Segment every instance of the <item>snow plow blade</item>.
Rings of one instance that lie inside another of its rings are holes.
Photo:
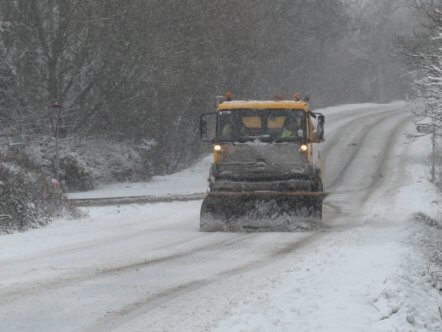
[[[211,232],[286,232],[316,229],[322,227],[322,204],[325,194],[322,192],[296,192],[292,193],[276,192],[210,192],[203,201],[201,209],[200,220],[200,231]]]

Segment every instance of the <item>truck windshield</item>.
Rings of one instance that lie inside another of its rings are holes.
[[[306,119],[304,110],[272,109],[261,109],[257,110],[241,109],[235,110],[226,110],[220,111],[218,117],[217,136],[217,140],[221,142],[245,142],[249,141],[276,142],[296,141],[303,140],[306,136]]]

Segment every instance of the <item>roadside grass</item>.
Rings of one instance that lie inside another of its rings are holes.
[[[423,250],[428,259],[426,273],[430,278],[430,282],[433,287],[442,292],[442,213],[441,209],[438,209],[434,217],[432,217],[422,212],[415,213],[412,220],[421,225],[422,232],[417,236],[419,245]]]

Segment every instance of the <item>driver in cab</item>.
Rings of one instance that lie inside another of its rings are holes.
[[[280,139],[281,138],[296,138],[297,136],[297,130],[302,128],[301,123],[301,119],[292,119],[288,117],[285,120],[284,127],[281,133]]]

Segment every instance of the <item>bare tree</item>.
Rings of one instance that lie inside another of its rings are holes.
[[[420,31],[416,32],[413,39],[399,39],[398,46],[397,58],[408,66],[409,70],[409,75],[413,78],[418,97],[424,106],[413,110],[415,118],[414,120],[418,127],[420,134],[411,136],[419,136],[432,135],[432,160],[431,179],[433,183],[436,179],[436,167],[437,161],[440,157],[436,146],[437,138],[442,136],[442,5],[440,1],[428,0],[412,0],[412,6],[420,15],[423,20]]]
[[[376,6],[364,5],[369,14],[361,10],[362,22],[357,29],[345,0],[220,0],[216,1],[136,0],[0,0],[0,121],[16,122],[25,119],[29,128],[41,135],[48,133],[48,104],[55,100],[64,105],[60,120],[68,127],[68,134],[76,137],[95,136],[136,142],[151,138],[157,142],[153,159],[157,170],[168,172],[191,161],[203,149],[198,136],[198,115],[213,108],[213,97],[231,89],[237,98],[269,98],[275,95],[289,96],[296,92],[313,95],[312,101],[318,106],[354,101],[387,100],[398,96],[401,85],[398,79],[399,68],[385,64],[389,34],[382,33],[388,25],[391,6],[387,0]]]
[[[438,135],[442,125],[442,19],[442,5],[438,2],[431,0],[414,0],[412,4],[415,9],[420,13],[424,20],[419,31],[415,33],[414,37],[411,39],[400,38],[398,44],[398,50],[396,54],[397,58],[408,66],[409,72],[414,81],[418,95],[425,106],[422,110],[415,110],[416,120],[418,122],[425,120],[429,121],[434,125],[436,130],[435,134]]]

